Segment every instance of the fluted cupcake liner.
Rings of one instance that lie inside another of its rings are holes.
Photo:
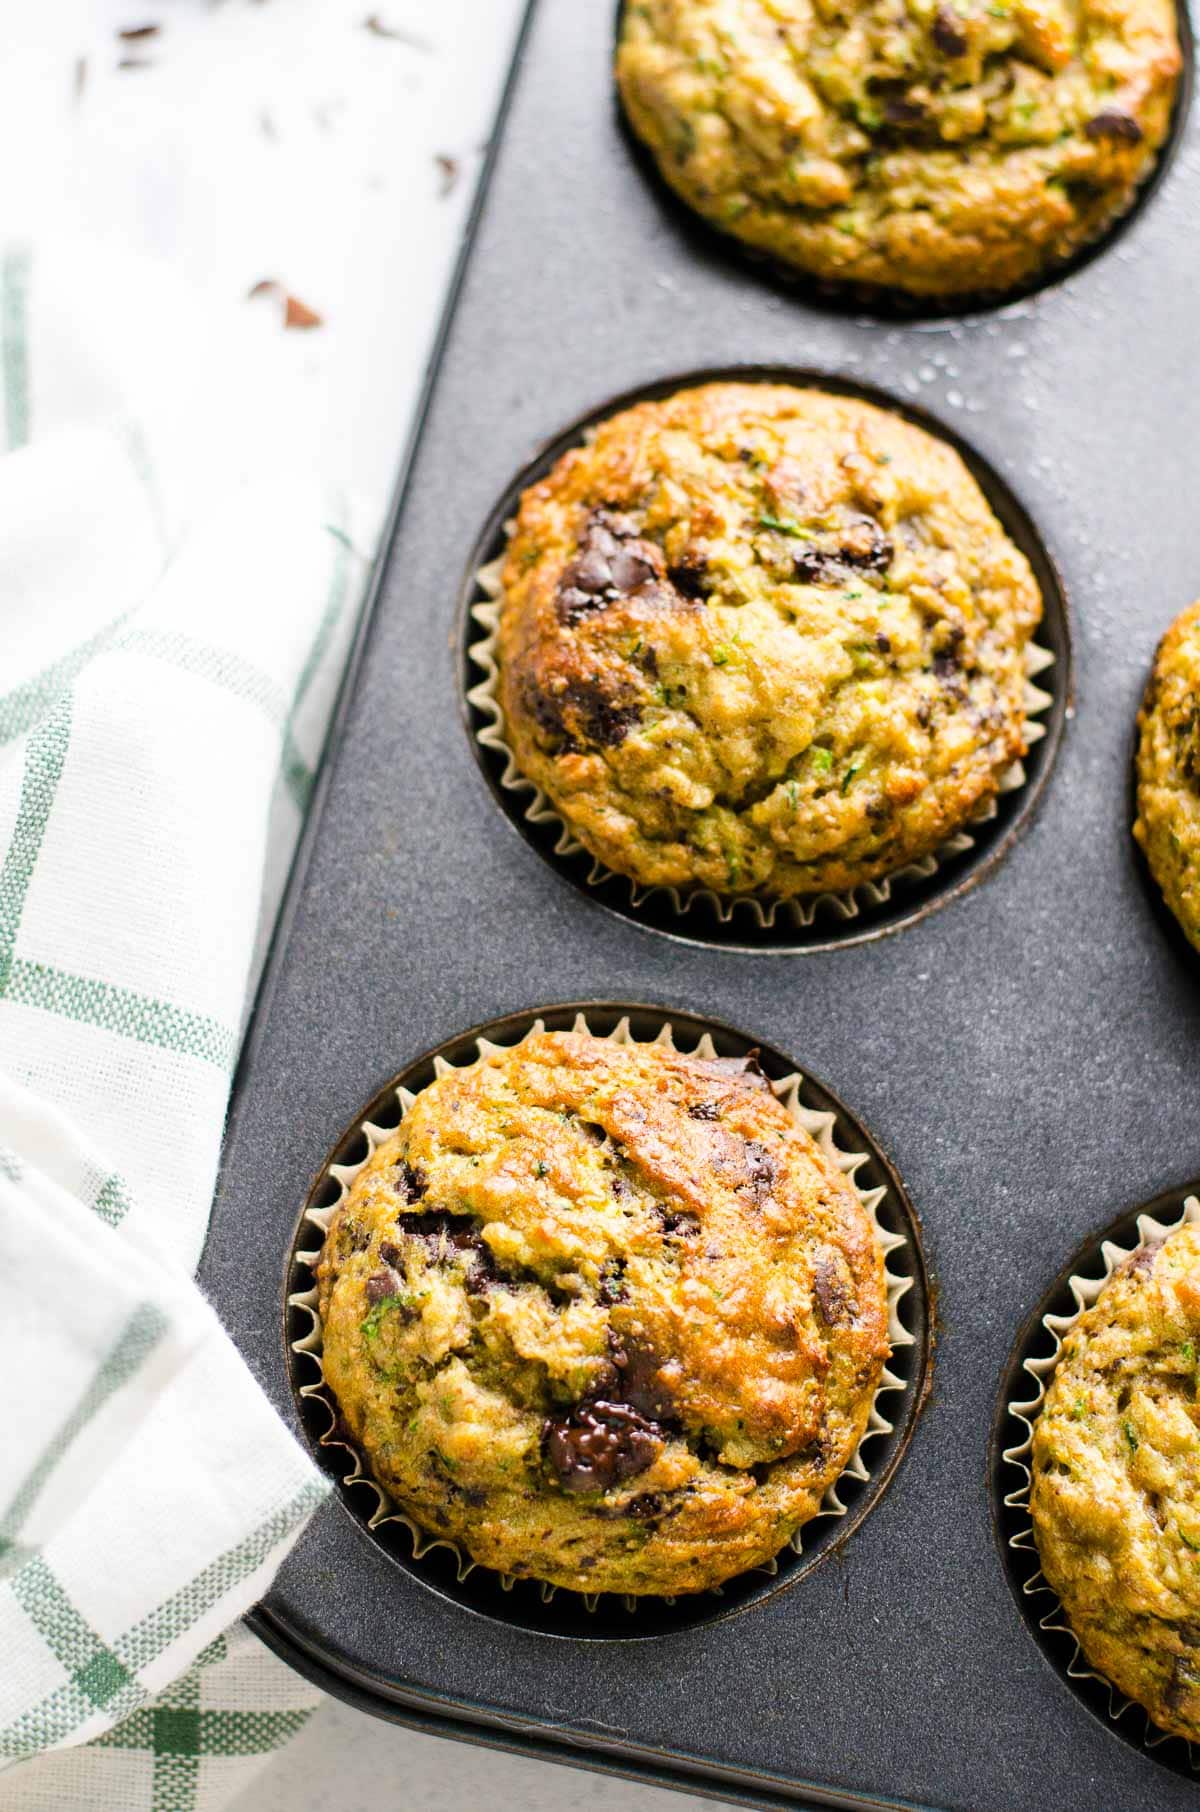
[[[1030,1511],[1034,1428],[1067,1337],[1082,1316],[1096,1301],[1116,1270],[1143,1246],[1157,1245],[1182,1226],[1200,1224],[1200,1197],[1188,1195],[1177,1218],[1165,1222],[1144,1211],[1136,1217],[1138,1239],[1126,1246],[1108,1237],[1099,1242],[1094,1269],[1072,1274],[1067,1283],[1077,1307],[1068,1314],[1045,1313],[1040,1322],[1053,1341],[1050,1354],[1024,1357],[1022,1368],[1031,1387],[1029,1397],[1010,1399],[1006,1406],[1009,1419],[1025,1431],[1022,1437],[1002,1450],[1002,1459],[1023,1474],[1023,1482],[1003,1497],[1004,1505],[1022,1521],[1007,1543],[1017,1555],[1032,1555],[1036,1568],[1019,1587],[1027,1598],[1046,1600],[1038,1626],[1044,1632],[1062,1636],[1070,1651],[1065,1670],[1069,1679],[1092,1681],[1099,1687],[1110,1718],[1115,1724],[1128,1717],[1141,1745],[1151,1752],[1164,1744],[1177,1744],[1187,1750],[1190,1767],[1200,1772],[1200,1748],[1158,1728],[1141,1705],[1128,1697],[1087,1661],[1058,1596],[1042,1574]]]
[[[395,1135],[396,1126],[382,1127],[363,1117],[347,1133],[364,1135],[365,1155],[354,1163],[330,1163],[317,1180],[314,1196],[328,1180],[338,1191],[332,1202],[304,1208],[292,1264],[312,1282],[287,1296],[289,1307],[309,1316],[310,1328],[290,1344],[293,1354],[306,1356],[316,1368],[316,1377],[296,1387],[301,1399],[321,1401],[329,1412],[329,1426],[318,1438],[321,1448],[341,1447],[351,1456],[351,1469],[342,1477],[345,1487],[365,1487],[377,1500],[366,1519],[369,1530],[398,1523],[410,1534],[415,1561],[441,1547],[453,1557],[460,1583],[475,1571],[493,1576],[507,1592],[517,1583],[515,1576],[496,1573],[472,1560],[457,1544],[424,1529],[397,1505],[344,1433],[336,1400],[325,1380],[322,1359],[323,1338],[315,1271],[330,1221],[377,1147]],[[892,1351],[915,1344],[900,1315],[900,1306],[914,1279],[896,1273],[886,1261],[909,1243],[904,1236],[881,1225],[878,1212],[888,1192],[886,1185],[864,1190],[855,1179],[869,1153],[843,1151],[835,1141],[836,1114],[806,1107],[802,1099],[803,1076],[795,1072],[769,1085],[789,1113],[848,1178],[870,1218],[884,1255],[889,1341]],[[837,1487],[848,1477],[865,1484],[872,1478],[863,1451],[871,1440],[894,1432],[895,1425],[880,1408],[880,1397],[907,1388],[907,1382],[885,1366],[873,1399],[866,1428],[842,1474],[826,1489],[820,1510],[783,1545],[801,1554],[805,1529],[821,1518],[840,1518],[848,1514]],[[649,1042],[677,1049],[671,1020],[665,1019],[654,1041],[635,1040],[626,1015],[606,1037],[616,1044]],[[538,1585],[544,1604],[557,1595],[582,1603],[588,1611],[595,1611],[601,1594],[579,1594],[544,1582],[521,1580]],[[706,1060],[719,1055],[707,1032],[688,1052]],[[411,1090],[397,1084],[395,1098],[401,1121],[416,1098]],[[479,1037],[472,1061],[509,1047]],[[440,1055],[433,1057],[436,1078],[457,1068]],[[749,1570],[769,1576],[778,1573],[778,1557]],[[520,1039],[545,1031],[544,1020],[534,1017]],[[579,1012],[571,1029],[590,1034],[586,1016]],[[633,1613],[643,1600],[627,1594],[620,1601]],[[302,1244],[309,1228],[319,1237],[314,1247]],[[721,1586],[696,1596],[722,1597]],[[676,1603],[668,1597],[655,1602]]]
[[[768,931],[780,926],[808,930],[820,917],[842,923],[855,921],[864,910],[889,904],[896,887],[929,881],[948,861],[974,850],[980,832],[998,816],[997,799],[991,797],[934,851],[877,880],[862,882],[847,890],[797,898],[726,894],[706,887],[644,886],[593,858],[585,882],[592,888],[616,880],[629,888],[630,906],[636,910],[651,900],[665,900],[680,918],[698,908],[712,913],[723,926],[736,922],[739,915],[756,931]],[[469,612],[483,634],[468,646],[468,656],[484,676],[467,691],[467,701],[484,720],[474,734],[480,746],[504,760],[499,785],[509,793],[527,795],[520,813],[529,824],[557,828],[554,854],[565,859],[589,855],[543,789],[522,772],[506,739],[504,712],[498,694],[499,668],[497,649],[502,598],[502,554],[479,569],[475,576],[479,594]],[[1045,737],[1046,726],[1036,720],[1053,705],[1053,696],[1034,681],[1056,663],[1052,651],[1033,641],[1025,650],[1025,734],[1029,747]],[[1020,791],[1029,777],[1023,760],[1017,759],[1002,772],[997,789],[1001,797]]]

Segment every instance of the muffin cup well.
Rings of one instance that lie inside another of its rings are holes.
[[[322,1367],[322,1333],[315,1274],[322,1241],[337,1208],[376,1148],[392,1136],[416,1097],[400,1080],[384,1089],[338,1144],[339,1151],[354,1142],[351,1162],[329,1161],[318,1174],[297,1228],[289,1275],[294,1286],[287,1297],[292,1332],[293,1384],[303,1411],[323,1406],[328,1424],[312,1434],[319,1449],[342,1449],[349,1466],[340,1472],[344,1486],[362,1486],[374,1497],[374,1505],[362,1518],[371,1532],[397,1525],[407,1533],[412,1560],[420,1562],[440,1549],[448,1556],[460,1587],[473,1574],[495,1581],[510,1601],[534,1589],[542,1606],[567,1599],[598,1622],[610,1620],[619,1608],[622,1626],[612,1633],[640,1634],[631,1615],[649,1606],[697,1609],[703,1603],[703,1617],[685,1616],[680,1621],[712,1620],[742,1607],[722,1604],[733,1578],[720,1587],[678,1598],[579,1594],[535,1579],[518,1581],[477,1564],[456,1543],[430,1533],[396,1505],[349,1438]],[[844,1151],[834,1137],[839,1114],[804,1105],[805,1079],[795,1071],[769,1078],[774,1094],[852,1183],[875,1228],[885,1259],[888,1333],[893,1363],[902,1354],[903,1377],[885,1366],[870,1409],[867,1427],[841,1476],[826,1491],[821,1508],[768,1563],[735,1578],[741,1582],[757,1574],[765,1597],[789,1557],[803,1553],[803,1537],[816,1521],[845,1518],[851,1507],[839,1496],[838,1486],[854,1480],[856,1495],[852,1527],[869,1506],[863,1506],[862,1491],[872,1486],[872,1500],[888,1481],[911,1432],[925,1393],[930,1344],[924,1302],[924,1265],[914,1220],[898,1184],[889,1180],[868,1189],[858,1183],[856,1173],[873,1159],[877,1167],[887,1162],[871,1151]],[[430,1060],[434,1078],[547,1028],[590,1032],[597,1019],[615,1020],[610,1030],[597,1034],[619,1044],[658,1043],[707,1058],[719,1055],[710,1032],[676,1038],[680,1021],[653,1014],[654,1037],[636,1038],[629,1021],[636,1011],[640,1024],[652,1018],[651,1010],[589,1008],[519,1016],[519,1031],[510,1020],[497,1041],[485,1035],[496,1026],[464,1041],[453,1064],[439,1053]],[[901,1318],[901,1303],[916,1281],[920,1306],[918,1335]],[[873,1474],[863,1453],[871,1441],[887,1437],[888,1453],[878,1472]],[[889,1420],[879,1402],[887,1393],[905,1393],[897,1421]],[[890,1193],[894,1197],[891,1228],[881,1221],[879,1210]],[[565,1633],[535,1616],[534,1626]],[[422,1067],[419,1062],[401,1074],[411,1076]],[[603,1602],[605,1618],[594,1618]],[[297,1333],[297,1318],[308,1323]]]
[[[1085,1312],[1093,1306],[1117,1268],[1143,1245],[1156,1245],[1184,1225],[1200,1225],[1200,1197],[1193,1193],[1177,1194],[1138,1213],[1133,1226],[1121,1238],[1103,1237],[1088,1250],[1086,1269],[1070,1273],[1065,1285],[1076,1305],[1068,1312],[1047,1311],[1039,1317],[1022,1345],[1027,1348],[1036,1337],[1043,1351],[1025,1351],[1009,1387],[1029,1386],[1029,1395],[1007,1397],[1001,1440],[1014,1433],[1019,1437],[1000,1448],[1000,1462],[1021,1474],[1022,1483],[1003,1494],[1006,1545],[1012,1558],[1009,1577],[1025,1601],[1024,1612],[1047,1654],[1078,1692],[1083,1687],[1089,1708],[1102,1710],[1124,1738],[1184,1774],[1200,1773],[1200,1747],[1159,1729],[1145,1710],[1089,1664],[1070,1625],[1062,1603],[1042,1573],[1029,1507],[1034,1429],[1067,1336]]]
[[[645,886],[590,857],[545,792],[522,772],[506,739],[504,712],[498,694],[499,668],[497,650],[501,604],[502,554],[476,571],[477,594],[469,615],[484,633],[467,648],[468,659],[484,675],[466,694],[479,722],[473,733],[478,744],[502,763],[498,785],[508,793],[528,796],[515,808],[529,825],[557,829],[553,855],[576,862],[587,888],[596,889],[614,883],[628,891],[628,905],[635,914],[649,902],[662,902],[682,927],[688,916],[706,917],[735,936],[741,926],[751,935],[776,933],[785,945],[790,936],[809,931],[820,921],[852,929],[865,910],[887,906],[896,891],[929,882],[950,860],[968,855],[999,812],[997,798],[990,799],[934,851],[875,881],[861,882],[851,889],[800,898],[776,898],[723,894],[706,887]],[[1046,735],[1046,727],[1036,720],[1054,704],[1054,697],[1034,682],[1055,663],[1054,653],[1032,641],[1026,647],[1024,700],[1027,742],[1030,748]],[[999,797],[1017,793],[1027,782],[1026,764],[1018,758],[1003,771],[998,784]],[[515,525],[505,524],[506,537]]]

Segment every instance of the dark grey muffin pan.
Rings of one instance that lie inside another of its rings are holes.
[[[1006,1560],[989,1439],[1014,1340],[1061,1270],[1107,1220],[1200,1173],[1200,966],[1156,900],[1129,838],[1131,725],[1159,633],[1200,588],[1200,516],[1190,504],[1199,434],[1200,128],[1186,119],[1156,192],[1098,253],[1031,297],[1003,308],[935,320],[853,311],[759,273],[670,204],[630,150],[609,83],[613,12],[608,0],[537,0],[513,74],[511,101],[238,1076],[202,1280],[269,1396],[304,1439],[284,1332],[289,1256],[298,1213],[326,1156],[386,1079],[474,1025],[581,998],[718,1021],[815,1076],[865,1127],[922,1219],[937,1334],[932,1391],[895,1475],[847,1540],[721,1615],[671,1620],[644,1637],[591,1633],[473,1598],[372,1535],[340,1487],[313,1520],[254,1616],[261,1635],[329,1690],[405,1723],[765,1806],[901,1807],[937,1812],[1177,1812],[1200,1803],[1200,1783],[1097,1717],[1029,1627]],[[878,923],[829,926],[794,954],[618,911],[519,828],[482,771],[465,725],[463,587],[516,477],[575,422],[667,378],[736,368],[808,374],[889,397],[960,438],[1040,564],[1055,651],[1053,727],[986,850]]]

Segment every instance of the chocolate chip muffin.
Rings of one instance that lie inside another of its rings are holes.
[[[536,1032],[430,1084],[358,1176],[331,1222],[318,1270],[324,1373],[352,1437],[389,1493],[423,1530],[450,1539],[481,1565],[589,1593],[672,1594],[700,1591],[768,1559],[815,1513],[862,1437],[888,1348],[884,1266],[873,1224],[852,1187],[775,1096],[752,1060],[704,1060],[658,1045],[624,1045],[580,1032]]]
[[[1092,240],[1129,206],[1166,136],[1181,62],[1173,0],[909,0],[852,0],[849,6],[768,0],[630,0],[623,13],[616,72],[628,119],[682,199],[716,225],[774,258],[825,280],[934,298],[1002,292],[1027,283]]]
[[[782,899],[846,890],[928,855],[991,801],[1007,768],[1026,750],[1025,650],[1043,609],[1037,583],[954,450],[904,419],[855,398],[767,383],[720,382],[639,404],[610,418],[523,495],[502,572],[497,657],[505,734],[519,769],[543,790],[579,841],[605,866],[640,883]]]
[[[1180,614],[1161,642],[1138,721],[1137,806],[1134,833],[1168,905],[1191,943],[1200,949],[1200,606],[1198,602]]]
[[[1200,1742],[1200,1302],[1200,1230],[1189,1223],[1155,1245],[1143,1246],[1111,1277],[1094,1306],[1080,1317],[1067,1337],[1033,1432],[1031,1512],[1043,1573],[1058,1596],[1087,1660],[1167,1731]]]

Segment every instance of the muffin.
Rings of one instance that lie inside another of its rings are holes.
[[[1061,1600],[1073,1633],[1089,1663],[1172,1734],[1200,1742],[1200,1414],[1197,1356],[1200,1346],[1200,1230],[1189,1223],[1156,1245],[1143,1246],[1111,1277],[1094,1306],[1079,1318],[1067,1337],[1034,1428],[1030,1508],[1043,1574]]]
[[[318,1271],[324,1373],[350,1435],[391,1497],[422,1530],[449,1540],[481,1565],[588,1593],[675,1594],[700,1591],[771,1558],[816,1511],[862,1439],[888,1347],[884,1266],[876,1231],[854,1188],[777,1099],[752,1060],[705,1060],[658,1045],[619,1044],[581,1032],[536,1032],[430,1084],[359,1174],[330,1224]]]
[[[1178,617],[1161,642],[1138,721],[1137,780],[1137,813],[1133,830],[1153,876],[1189,941],[1200,949],[1200,606],[1197,602]]]
[[[1181,62],[1173,0],[1083,0],[1076,6],[1009,0],[852,1],[847,7],[782,0],[644,0],[624,6],[616,73],[627,116],[672,188],[699,214],[773,258],[824,280],[935,298],[1003,292],[1027,283],[1092,240],[1130,205],[1166,136]]]
[[[541,788],[581,844],[602,864],[640,884],[782,899],[848,890],[932,853],[992,800],[1007,769],[1026,750],[1025,651],[1043,610],[1037,583],[954,450],[904,419],[855,398],[767,383],[722,382],[635,405],[610,418],[523,495],[503,566],[496,654],[505,735],[518,769]]]

